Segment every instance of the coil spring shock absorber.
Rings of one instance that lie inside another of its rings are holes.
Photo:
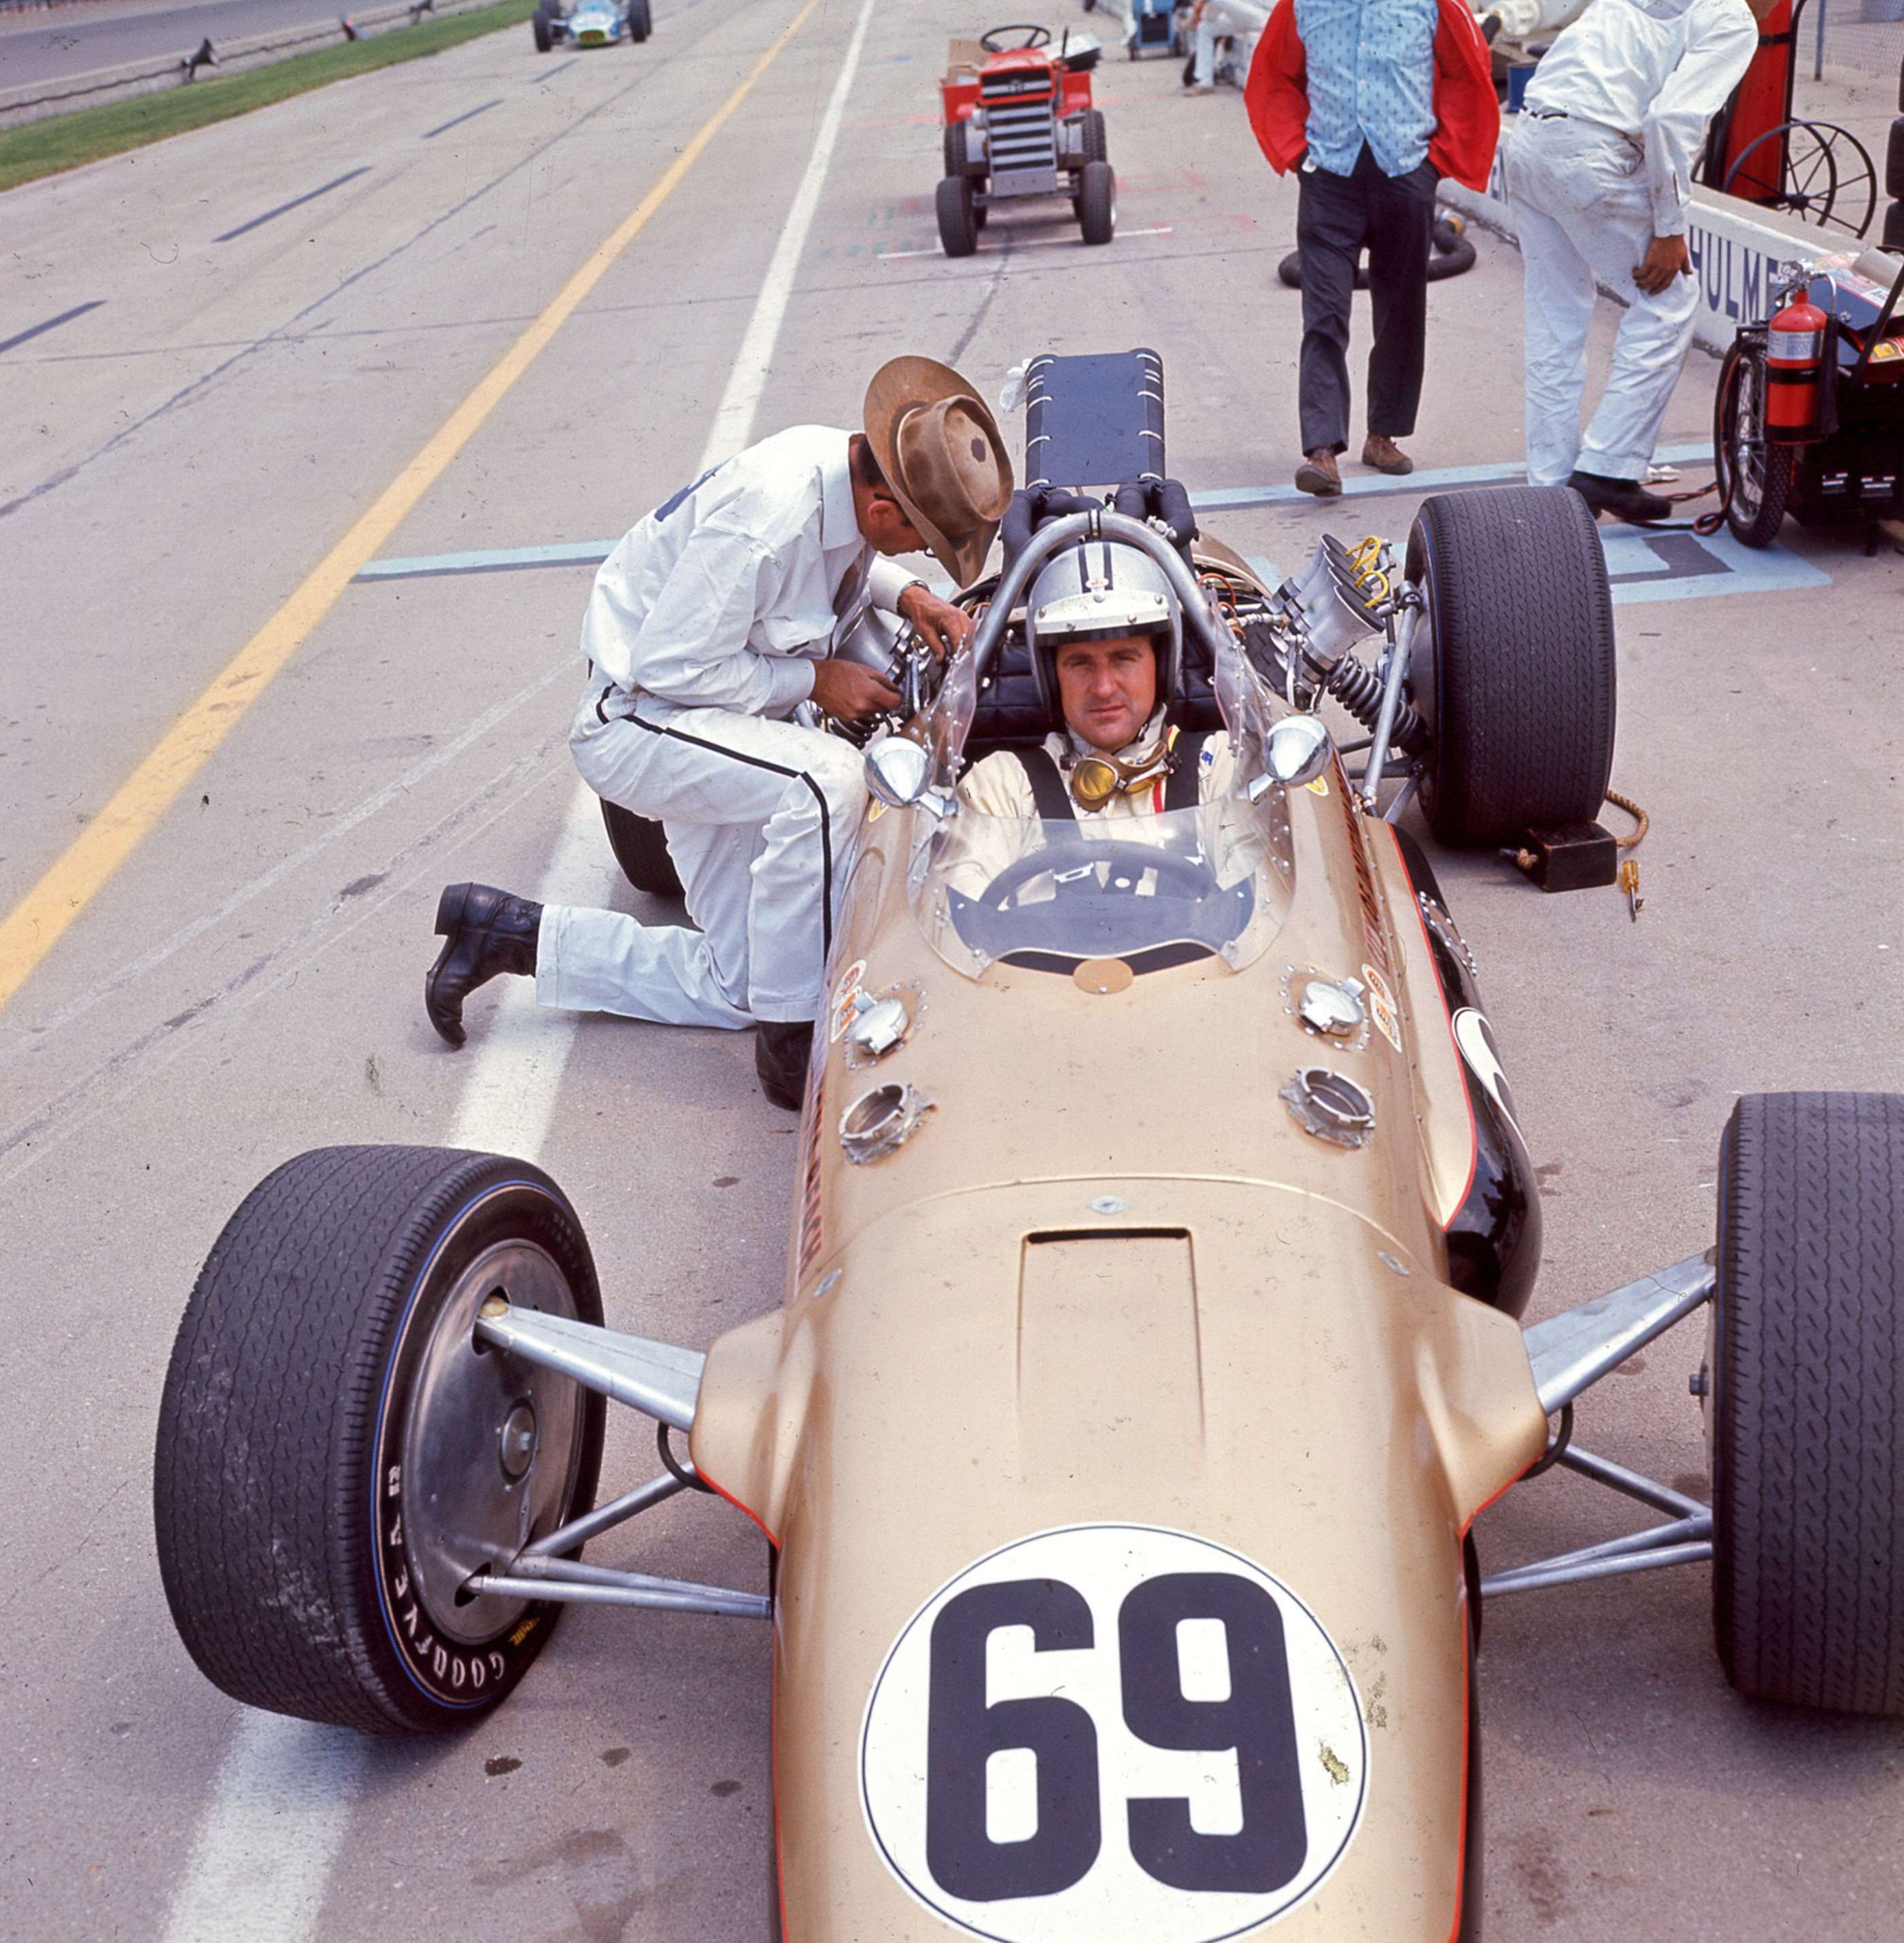
[[[1381,677],[1374,668],[1350,653],[1325,670],[1316,670],[1325,689],[1335,697],[1352,715],[1372,732],[1378,722],[1383,685]],[[1425,750],[1430,738],[1426,726],[1414,708],[1404,701],[1397,709],[1393,731],[1393,742],[1411,756]]]

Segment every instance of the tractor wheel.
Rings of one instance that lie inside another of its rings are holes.
[[[663,826],[659,821],[637,815],[616,803],[602,799],[601,809],[610,846],[625,878],[634,889],[653,896],[679,898],[683,888],[666,844]]]
[[[1794,447],[1769,442],[1765,428],[1766,370],[1763,345],[1735,341],[1725,355],[1715,393],[1714,438],[1715,466],[1727,526],[1743,545],[1763,548],[1776,538],[1783,523],[1792,483]]]
[[[1115,232],[1116,214],[1115,176],[1108,161],[1092,161],[1086,162],[1078,175],[1077,216],[1083,242],[1088,245],[1104,244],[1111,241]]]
[[[938,227],[944,253],[948,258],[966,256],[974,253],[977,243],[977,228],[972,184],[969,177],[947,176],[938,185],[935,201]]]
[[[1083,118],[1083,153],[1086,161],[1108,161],[1107,133],[1103,112],[1093,108],[1086,112]]]
[[[469,1589],[481,1568],[506,1565],[526,1543],[565,1527],[591,1504],[603,1438],[603,1400],[560,1375],[475,1342],[478,1310],[499,1289],[515,1305],[598,1326],[603,1318],[594,1269],[578,1217],[539,1168],[501,1156],[438,1149],[363,1146],[307,1152],[269,1174],[229,1220],[200,1272],[175,1340],[161,1407],[153,1480],[155,1533],[161,1580],[179,1635],[202,1673],[247,1705],[383,1733],[437,1732],[465,1725],[495,1706],[520,1679],[548,1638],[560,1606]]]
[[[1896,1562],[1904,1555],[1904,1095],[1792,1093],[1743,1096],[1734,1110],[1721,1149],[1717,1266],[1707,1390],[1713,1489],[1715,1628],[1718,1650],[1731,1684],[1753,1698],[1843,1712],[1904,1715],[1904,1601]]]
[[[1609,778],[1616,722],[1614,637],[1608,572],[1592,517],[1577,494],[1564,488],[1519,488],[1435,496],[1422,504],[1408,544],[1407,576],[1425,589],[1426,612],[1415,632],[1409,674],[1411,697],[1431,732],[1423,801],[1436,837],[1449,846],[1492,846],[1518,839],[1527,829],[1593,819],[1602,808]]]

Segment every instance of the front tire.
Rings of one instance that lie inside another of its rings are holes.
[[[944,253],[949,258],[967,256],[976,251],[977,232],[972,183],[969,177],[947,176],[941,181],[937,188],[935,201],[938,227]]]
[[[667,846],[663,825],[657,821],[638,816],[616,803],[602,799],[602,815],[610,847],[625,878],[634,888],[650,895],[677,898],[683,895],[683,885]]]
[[[1794,448],[1768,441],[1765,427],[1766,371],[1763,347],[1736,341],[1725,355],[1715,394],[1714,433],[1715,465],[1728,527],[1740,543],[1758,548],[1770,545],[1782,528],[1792,489]]]
[[[1076,210],[1083,241],[1087,246],[1107,244],[1114,236],[1116,218],[1115,176],[1110,163],[1101,161],[1087,161],[1079,172]]]
[[[1407,575],[1424,588],[1428,611],[1414,637],[1409,686],[1432,734],[1423,801],[1436,837],[1451,846],[1494,845],[1518,839],[1527,829],[1594,819],[1603,803],[1610,775],[1616,720],[1614,637],[1610,588],[1594,520],[1578,495],[1565,488],[1526,488],[1437,496],[1424,501],[1409,538]]]
[[[631,43],[646,42],[653,30],[650,0],[631,0],[628,15],[628,34]]]
[[[1717,1649],[1732,1684],[1755,1698],[1835,1711],[1895,1716],[1904,1709],[1904,1095],[1795,1093],[1742,1097],[1721,1144],[1718,1254],[1709,1396],[1714,1511],[1714,1620]]]
[[[475,1312],[499,1288],[515,1304],[600,1324],[596,1273],[578,1217],[560,1191],[538,1168],[499,1156],[433,1149],[344,1146],[304,1153],[256,1187],[224,1228],[195,1284],[174,1349],[161,1404],[155,1468],[155,1521],[161,1573],[174,1622],[192,1658],[213,1683],[246,1705],[381,1733],[441,1731],[466,1724],[506,1696],[546,1642],[560,1607],[463,1592],[470,1575],[578,1515],[591,1504],[603,1440],[603,1400],[562,1377],[474,1343]]]
[[[536,51],[541,54],[547,54],[551,51],[553,43],[551,28],[546,14],[539,9],[531,19],[532,34]]]

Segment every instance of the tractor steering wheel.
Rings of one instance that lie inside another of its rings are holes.
[[[981,36],[981,45],[989,53],[1035,50],[1049,45],[1052,38],[1049,28],[1027,23],[1012,23],[990,29]],[[1009,45],[1001,44],[999,36],[1018,35],[1025,38]]]

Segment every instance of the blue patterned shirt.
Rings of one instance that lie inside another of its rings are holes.
[[[1350,176],[1365,141],[1377,164],[1389,177],[1405,175],[1423,163],[1436,122],[1433,97],[1433,45],[1439,17],[1438,0],[1295,0],[1296,25],[1304,52],[1310,110],[1307,127],[1310,163],[1334,175]]]

